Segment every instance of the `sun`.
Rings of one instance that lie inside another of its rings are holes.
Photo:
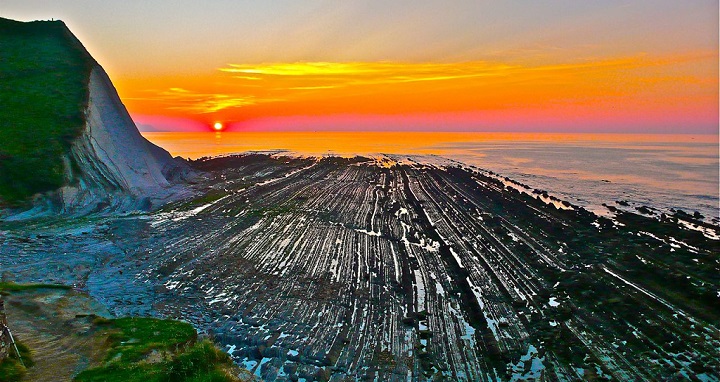
[[[222,131],[224,127],[224,125],[220,122],[216,122],[215,124],[214,122],[213,129],[216,131]]]

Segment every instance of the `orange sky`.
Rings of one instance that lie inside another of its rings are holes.
[[[351,124],[354,115],[359,122],[370,116],[382,116],[397,129],[432,129],[433,124],[417,125],[418,121],[442,122],[452,121],[450,128],[462,130],[523,128],[544,123],[551,130],[553,124],[561,130],[571,128],[595,130],[604,124],[614,132],[635,126],[697,125],[717,123],[718,91],[717,52],[708,51],[661,56],[640,55],[556,63],[524,63],[476,61],[453,63],[351,62],[310,62],[251,65],[247,64],[228,64],[212,72],[197,76],[157,76],[115,79],[115,83],[126,105],[142,125],[145,116],[159,115],[193,120],[207,126],[219,121],[237,131],[264,128],[293,130],[298,116],[337,117],[335,125],[332,118],[324,118],[315,128],[327,130],[340,129],[333,126],[360,128]],[[261,124],[260,119],[284,117],[275,124]],[[403,119],[408,126],[396,125]]]
[[[4,0],[1,16],[24,20],[61,18],[106,69],[141,130],[206,130],[219,120],[231,130],[383,130],[621,132],[718,133],[718,0],[605,0],[601,1],[441,0],[388,1],[382,0],[272,0],[256,1],[234,0],[149,0],[130,2],[105,2],[81,0]]]

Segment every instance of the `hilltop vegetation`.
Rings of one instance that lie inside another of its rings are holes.
[[[88,95],[87,86],[89,74],[94,62],[83,48],[71,35],[62,22],[37,21],[25,23],[0,18],[0,121],[0,204],[18,205],[36,193],[56,189],[64,184],[62,155],[68,152],[72,142],[81,132]]]

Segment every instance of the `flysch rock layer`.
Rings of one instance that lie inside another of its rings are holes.
[[[619,213],[610,220],[569,204],[564,208],[506,185],[512,181],[478,169],[402,156],[376,161],[365,158],[295,158],[246,155],[193,162],[197,169],[209,174],[204,198],[173,204],[153,213],[64,221],[46,219],[0,227],[0,277],[18,282],[61,283],[85,290],[115,315],[166,316],[190,322],[202,333],[211,334],[239,364],[264,381],[577,381],[596,380],[631,381],[686,380],[720,382],[720,350],[717,255],[720,242],[672,222]]]
[[[180,181],[190,176],[190,169],[182,160],[173,158],[168,152],[146,140],[139,132],[120,99],[108,76],[101,66],[97,65],[92,70],[88,84],[89,96],[85,127],[80,137],[76,139],[66,160],[67,177],[70,184],[59,191],[62,210],[66,212],[90,212],[95,209],[108,207],[112,209],[147,209],[157,204],[187,193]]]

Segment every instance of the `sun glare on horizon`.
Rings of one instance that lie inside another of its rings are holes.
[[[223,130],[224,129],[224,125],[220,122],[215,122],[213,125],[213,129],[218,132]]]

